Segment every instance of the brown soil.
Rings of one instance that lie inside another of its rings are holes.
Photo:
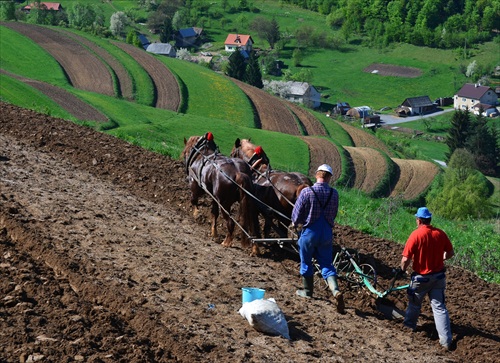
[[[380,140],[374,136],[368,133],[368,132],[347,124],[343,122],[339,122],[335,121],[348,133],[353,141],[355,147],[368,147],[372,148],[379,149],[386,153],[390,156],[392,156],[392,151]]]
[[[45,27],[17,22],[6,22],[1,24],[12,29],[30,38],[54,57],[64,70],[73,86],[79,89],[103,94],[111,96],[115,95],[113,84],[113,80],[109,71],[105,64],[85,47],[81,44],[73,39],[58,32]]]
[[[114,57],[107,51],[99,46],[95,43],[83,37],[71,32],[63,30],[58,30],[67,36],[71,37],[82,44],[90,49],[94,52],[106,62],[112,69],[116,76],[118,84],[120,90],[120,94],[124,99],[129,100],[134,100],[134,89],[131,76],[122,64]]]
[[[344,147],[350,154],[353,161],[355,173],[354,188],[359,189],[367,193],[373,192],[387,172],[387,164],[386,160],[379,151],[371,148],[361,147]]]
[[[376,74],[383,76],[391,76],[411,78],[415,78],[421,75],[422,73],[421,69],[410,67],[400,66],[385,64],[381,64],[375,63],[364,69],[364,72],[372,73],[376,70]]]
[[[327,131],[321,122],[313,115],[309,112],[303,108],[291,102],[286,101],[282,100],[292,111],[295,114],[302,124],[305,130],[306,135],[310,135],[311,136],[315,135],[320,136],[324,136],[328,135]]]
[[[400,176],[391,194],[392,197],[400,195],[407,200],[411,200],[416,198],[426,190],[439,172],[439,167],[430,162],[421,160],[409,160],[392,158],[392,160],[397,164],[400,170]]]
[[[177,112],[179,110],[181,99],[180,88],[176,78],[168,68],[151,54],[140,48],[121,42],[115,42],[113,43],[134,58],[147,72],[151,78],[154,84],[156,95],[156,100],[155,107],[169,110]]]
[[[334,181],[340,178],[342,171],[342,161],[338,150],[335,144],[326,139],[315,137],[306,137],[301,138],[308,144],[310,155],[310,167],[308,175],[315,176],[316,168],[320,165],[325,163],[331,166],[333,170],[333,176],[332,180]]]
[[[265,248],[262,258],[252,258],[238,246],[227,249],[209,238],[208,200],[203,201],[203,216],[195,221],[192,217],[184,168],[179,161],[146,151],[117,139],[71,123],[0,103],[2,119],[0,127],[0,362],[26,362],[41,358],[40,362],[216,362],[496,362],[500,338],[500,287],[480,280],[473,274],[452,266],[448,270],[447,298],[455,343],[451,353],[439,350],[428,302],[424,307],[416,334],[404,331],[399,320],[389,320],[376,310],[372,296],[341,281],[348,309],[345,315],[337,314],[328,291],[317,287],[315,300],[306,301],[294,295],[300,284],[296,255],[277,248]],[[256,332],[239,313],[242,286],[256,286],[266,289],[266,297],[274,297],[285,314],[290,329],[291,341]],[[402,246],[386,240],[376,239],[345,226],[335,226],[336,243],[357,249],[363,258],[376,265],[381,280],[399,260]],[[402,293],[391,296],[389,301],[401,308],[406,304]]]
[[[254,106],[260,122],[261,124],[261,129],[299,136],[302,134],[294,115],[285,105],[282,100],[269,94],[262,90],[242,82],[235,79],[231,79],[248,97]]]

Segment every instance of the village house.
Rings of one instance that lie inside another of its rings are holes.
[[[465,84],[454,96],[454,108],[457,110],[472,110],[476,104],[481,104],[489,106],[496,106],[498,100],[498,96],[492,88],[486,86],[482,86],[478,84]],[[487,109],[484,106],[483,109]]]
[[[252,52],[254,42],[250,35],[232,34],[228,34],[224,44],[225,44],[225,50],[228,52],[233,52],[238,49],[243,50],[247,52]]]
[[[404,102],[394,111],[400,116],[407,116],[422,115],[437,111],[436,110],[436,104],[433,103],[428,96],[420,96],[418,97],[414,97],[405,99]]]
[[[298,82],[290,81],[286,83],[288,91],[284,98],[292,102],[302,104],[307,107],[312,108],[316,108],[320,107],[321,102],[320,98],[320,94],[315,87],[306,82]]]
[[[320,93],[315,88],[315,87],[305,82],[298,82],[290,81],[286,82],[273,80],[271,81],[263,81],[265,90],[275,95],[292,102],[302,104],[307,107],[312,108],[317,108],[321,106]]]
[[[156,54],[163,55],[175,58],[176,56],[176,51],[172,45],[167,43],[152,43],[147,46],[146,51],[152,53]]]
[[[39,8],[44,10],[55,11],[59,11],[63,10],[62,6],[60,3],[50,2],[40,2],[39,4]],[[24,6],[21,10],[28,14],[30,13],[31,9],[36,8],[37,8],[38,4],[39,3],[32,3],[29,5]]]
[[[185,28],[181,29],[177,32],[175,38],[177,48],[184,47],[192,47],[196,45],[201,36],[203,29],[201,28],[191,27],[189,28]]]

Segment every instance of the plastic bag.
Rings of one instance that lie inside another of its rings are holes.
[[[239,311],[240,315],[246,319],[252,327],[258,331],[274,335],[280,335],[287,339],[290,339],[288,325],[283,313],[276,303],[274,299],[270,298],[271,299],[260,299],[249,302],[243,304]]]

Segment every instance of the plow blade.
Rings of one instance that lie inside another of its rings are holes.
[[[404,319],[405,311],[399,309],[395,306],[391,304],[389,304],[385,302],[381,299],[377,299],[376,304],[377,310],[381,312],[387,319],[394,320],[400,320]]]

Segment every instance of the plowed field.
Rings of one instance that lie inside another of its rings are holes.
[[[115,44],[130,55],[147,71],[154,84],[156,94],[155,101],[155,107],[175,111],[179,110],[181,99],[180,89],[177,80],[170,70],[165,65],[155,58],[152,54],[148,53],[142,49],[122,42],[115,42]]]
[[[453,350],[445,353],[439,349],[429,304],[425,304],[416,333],[404,331],[399,320],[389,320],[374,308],[374,301],[368,294],[341,283],[346,299],[347,311],[345,315],[336,314],[329,292],[318,287],[313,300],[305,301],[294,294],[299,285],[297,258],[281,249],[265,249],[262,257],[252,258],[239,245],[226,249],[208,237],[207,200],[202,205],[203,216],[197,220],[192,219],[184,168],[180,162],[147,151],[84,127],[0,103],[2,117],[0,132],[0,362],[173,362],[470,362],[497,362],[500,337],[500,287],[480,280],[473,274],[452,266],[448,268],[447,304],[450,311],[454,341]],[[266,298],[274,297],[287,318],[291,340],[256,332],[238,313],[241,303],[241,289],[244,285],[266,288]],[[355,248],[375,264],[382,280],[389,269],[399,263],[402,246],[386,240],[376,239],[344,226],[335,226],[336,243]],[[389,301],[403,308],[407,299],[403,294],[392,296]]]
[[[379,184],[384,175],[387,173],[387,164],[386,160],[379,151],[371,148],[361,147],[345,147],[351,156],[354,166],[355,171],[354,188],[359,189],[367,193],[373,192]]]
[[[2,24],[30,38],[54,57],[64,70],[73,86],[79,89],[103,94],[111,96],[115,95],[111,74],[105,64],[96,56],[81,44],[73,39],[49,28],[17,22],[7,22]]]
[[[263,130],[274,131],[294,135],[303,135],[293,114],[283,103],[279,98],[270,95],[264,91],[235,79],[231,79],[237,86],[241,88],[251,101],[256,111]]]

